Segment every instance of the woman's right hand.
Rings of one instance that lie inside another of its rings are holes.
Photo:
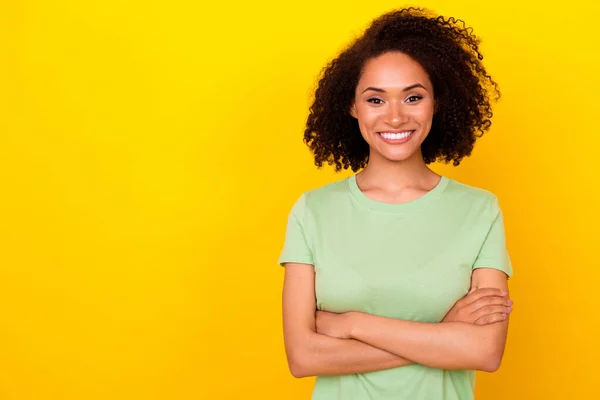
[[[512,306],[513,302],[507,297],[507,293],[495,288],[472,288],[468,294],[456,303],[441,322],[463,322],[478,325],[485,325],[494,323],[504,321],[512,311]]]

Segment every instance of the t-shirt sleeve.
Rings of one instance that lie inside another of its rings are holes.
[[[285,241],[278,262],[282,266],[287,262],[309,264],[313,265],[313,255],[311,250],[308,245],[305,228],[306,202],[304,193],[296,202],[289,213],[285,235]]]
[[[512,263],[506,246],[506,242],[504,222],[504,216],[496,198],[492,202],[491,206],[492,214],[492,220],[491,224],[479,253],[473,265],[473,269],[480,268],[492,268],[500,270],[506,273],[509,278],[513,273]]]

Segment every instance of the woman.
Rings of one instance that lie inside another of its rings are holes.
[[[495,371],[502,361],[512,303],[508,297],[507,279],[513,272],[505,244],[503,217],[496,195],[437,174],[427,166],[438,159],[458,166],[463,157],[470,155],[477,137],[490,128],[491,100],[500,96],[496,86],[481,63],[477,37],[458,20],[438,17],[420,9],[411,8],[388,13],[375,20],[363,34],[326,67],[315,94],[304,137],[315,156],[316,165],[334,164],[336,171],[349,168],[358,174],[302,194],[290,212],[280,264],[284,266],[283,318],[285,346],[291,372],[295,377],[317,376],[312,399],[473,399],[474,370]]]

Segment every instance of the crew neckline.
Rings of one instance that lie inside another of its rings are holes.
[[[411,201],[403,203],[389,203],[373,199],[365,195],[359,187],[356,181],[356,174],[355,174],[347,178],[347,180],[350,192],[355,200],[362,205],[369,209],[383,212],[396,214],[419,208],[428,204],[435,200],[444,191],[450,179],[442,175],[440,180],[436,186],[423,195]]]

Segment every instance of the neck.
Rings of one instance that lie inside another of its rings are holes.
[[[391,161],[381,157],[376,157],[370,158],[368,164],[360,173],[360,180],[370,186],[378,187],[392,191],[396,191],[409,187],[413,187],[428,186],[437,182],[440,176],[430,169],[424,161],[421,152],[417,151],[413,156],[406,160],[400,161]]]

